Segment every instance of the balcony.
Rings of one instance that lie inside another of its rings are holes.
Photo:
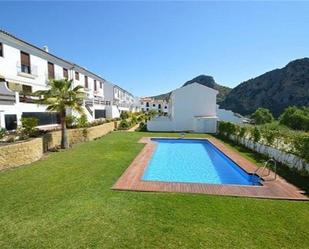
[[[0,105],[14,105],[16,102],[16,96],[15,92],[11,91],[7,86],[6,82],[0,82]]]
[[[17,75],[20,76],[33,79],[37,77],[38,75],[38,67],[35,65],[27,66],[29,65],[22,65],[20,61],[19,61],[16,63]]]
[[[102,98],[95,97],[94,100],[94,104],[103,105],[111,105],[111,102],[106,100],[102,100],[104,99]]]
[[[29,94],[25,93],[19,93],[19,102],[24,103],[29,103],[34,104],[38,98],[39,97],[35,97],[33,96],[28,93]]]

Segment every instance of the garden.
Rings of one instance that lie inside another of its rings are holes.
[[[90,142],[78,144],[71,149],[49,154],[42,159],[27,166],[0,172],[0,224],[2,228],[0,234],[0,248],[7,248],[200,248],[309,248],[309,202],[274,200],[201,195],[197,194],[129,192],[111,190],[112,186],[144,146],[138,142],[140,138],[150,136],[175,136],[175,133],[113,132],[99,139]],[[239,150],[241,154],[258,163],[251,152]],[[206,137],[209,135],[187,134],[188,137]]]

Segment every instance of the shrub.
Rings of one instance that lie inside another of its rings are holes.
[[[87,121],[87,116],[84,114],[82,114],[77,120],[77,127],[80,128],[86,127],[89,126],[88,119]]]
[[[295,138],[293,141],[294,141],[294,145],[296,152],[299,156],[303,158],[308,162],[309,162],[309,135],[307,134],[304,135],[299,135],[296,140]]]
[[[6,130],[4,128],[0,128],[0,139],[4,138],[4,137],[6,134]]]
[[[256,127],[254,127],[251,131],[251,135],[253,139],[253,141],[257,143],[258,142],[259,142],[261,138],[261,134],[258,128]]]
[[[237,126],[234,124],[230,122],[226,122],[223,121],[219,122],[219,133],[224,136],[235,135],[236,133]]]
[[[126,111],[122,111],[120,115],[120,117],[122,120],[130,118],[129,117],[129,113]]]
[[[245,136],[247,128],[246,130],[246,127],[240,127],[239,131],[238,136],[242,138]]]
[[[134,125],[137,123],[137,117],[136,116],[132,116],[131,120],[131,124]]]
[[[130,128],[130,123],[125,119],[123,119],[120,123],[118,127],[118,129],[125,130]]]
[[[34,137],[38,135],[39,134],[39,130],[35,127],[38,126],[38,119],[36,118],[30,117],[26,117],[28,118],[22,118],[21,121],[22,125],[20,130],[19,131],[22,138],[23,139],[25,139],[29,137]]]
[[[289,127],[296,130],[300,130],[309,131],[309,107],[301,107],[299,108],[295,106],[291,107],[286,108],[279,118],[279,123]]]
[[[139,131],[147,132],[148,131],[147,128],[147,124],[143,122],[142,121],[139,125],[138,130]]]
[[[255,124],[262,124],[271,123],[274,119],[272,114],[268,109],[264,108],[259,108],[251,115],[251,119],[253,119]]]
[[[67,128],[73,128],[76,122],[77,122],[77,118],[75,116],[71,115],[67,115],[65,119]]]

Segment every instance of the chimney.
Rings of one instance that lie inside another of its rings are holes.
[[[49,52],[48,46],[44,45],[46,46],[43,46],[43,50],[46,52]]]

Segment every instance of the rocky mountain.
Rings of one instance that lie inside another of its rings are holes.
[[[224,100],[227,95],[231,90],[230,88],[217,84],[214,80],[212,76],[202,75],[200,75],[184,83],[183,86],[185,86],[196,82],[211,88],[218,90],[217,103],[219,104]],[[160,95],[154,96],[153,97],[153,98],[158,99],[168,99],[171,92],[163,94]]]
[[[309,58],[304,58],[302,59],[295,60],[289,63],[283,68],[274,70],[244,82],[237,86],[231,91],[220,105],[220,107],[245,115],[250,114],[260,107],[269,108],[275,116],[279,116],[286,107],[294,105],[299,106],[309,106]]]

